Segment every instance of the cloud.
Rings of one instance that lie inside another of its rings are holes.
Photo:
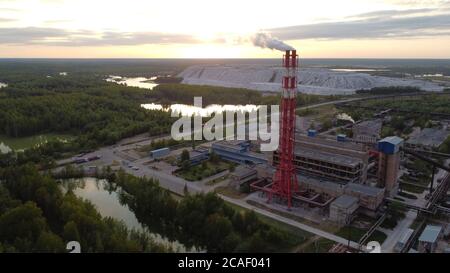
[[[15,19],[7,18],[0,18],[0,23],[4,22],[8,22],[17,21]]]
[[[0,44],[34,44],[58,46],[87,46],[128,45],[161,44],[175,44],[198,43],[199,41],[190,35],[152,32],[113,32],[111,31],[99,33],[87,30],[80,30],[72,31],[55,28],[31,27],[24,28],[0,28]]]
[[[351,19],[360,18],[367,18],[365,19],[380,17],[394,17],[401,16],[418,14],[423,13],[427,13],[435,11],[435,9],[429,8],[422,8],[418,9],[397,10],[386,10],[376,11],[365,13],[350,16],[346,17]]]
[[[445,9],[446,13],[435,13],[439,10],[427,9],[418,9],[414,10],[404,10],[398,11],[392,10],[378,11],[352,16],[356,20],[350,20],[303,25],[284,27],[266,30],[272,34],[283,40],[314,39],[352,39],[375,38],[417,37],[450,35],[450,13]]]

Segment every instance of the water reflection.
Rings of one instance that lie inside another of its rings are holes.
[[[26,137],[21,137],[17,138],[0,135],[0,153],[5,154],[3,153],[8,153],[14,151],[19,152],[30,148],[37,147],[46,143],[50,141],[57,141],[65,143],[69,142],[73,137],[69,135],[49,134],[44,134],[42,135],[38,135]]]
[[[152,82],[157,79],[154,77],[148,78],[142,77],[128,78],[119,76],[115,76],[111,75],[110,77],[105,80],[108,82],[112,82],[132,87],[137,87],[151,90],[159,84]]]
[[[371,69],[357,68],[353,69],[347,68],[349,69],[331,69],[331,71],[342,72],[386,72],[391,70],[381,69]]]
[[[93,178],[83,178],[81,179],[69,179],[63,181],[62,186],[63,191],[66,192],[70,189],[75,193],[75,195],[91,202],[103,217],[111,217],[120,221],[123,221],[128,228],[146,232],[157,242],[169,246],[175,250],[181,252],[194,251],[194,249],[190,250],[186,249],[180,242],[171,242],[167,239],[156,233],[152,233],[139,222],[134,213],[130,210],[128,206],[120,201],[123,195],[120,188],[115,188],[105,180],[101,180]]]
[[[211,114],[215,113],[228,112],[226,111],[235,112],[240,112],[247,113],[254,112],[258,110],[259,106],[255,105],[219,105],[215,104],[207,106],[206,108],[198,107],[190,105],[182,104],[173,104],[169,106],[164,106],[160,104],[150,103],[152,104],[142,104],[141,107],[150,110],[160,110],[169,112],[169,111],[180,114],[183,116],[191,116],[195,115],[198,116],[207,117],[211,116]]]

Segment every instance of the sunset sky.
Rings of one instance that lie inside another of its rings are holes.
[[[287,0],[281,1],[251,0],[144,0],[0,0],[0,57],[121,58],[231,58],[278,57],[279,53],[253,46],[250,38],[256,33],[264,32],[280,39],[297,48],[303,58],[450,58],[450,1],[440,0],[307,0]]]

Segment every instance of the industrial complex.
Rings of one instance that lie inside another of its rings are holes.
[[[374,233],[386,236],[381,249],[393,252],[448,252],[447,238],[450,229],[447,223],[428,223],[429,216],[438,213],[449,214],[449,209],[442,205],[446,197],[450,182],[449,156],[441,153],[442,160],[436,160],[429,157],[450,135],[447,127],[431,128],[415,131],[407,139],[397,136],[382,136],[383,125],[388,118],[385,111],[372,117],[345,125],[346,131],[318,133],[317,129],[300,130],[295,127],[299,120],[296,110],[298,56],[296,50],[286,50],[281,64],[283,68],[279,146],[278,150],[271,152],[262,152],[258,149],[260,142],[247,140],[223,140],[205,141],[195,146],[188,142],[173,146],[146,150],[142,153],[143,148],[152,146],[153,140],[145,139],[135,140],[97,152],[105,163],[121,162],[118,167],[138,176],[148,176],[157,178],[162,186],[180,195],[192,192],[216,192],[228,202],[251,209],[289,223],[294,219],[299,222],[295,225],[336,243],[329,251],[352,252],[363,251],[363,246],[373,239]],[[359,230],[363,234],[354,242],[337,235],[343,228]],[[409,166],[418,161],[428,164],[434,169],[429,177]],[[421,187],[421,192],[413,193],[408,187]],[[415,183],[419,178],[426,182],[422,185]],[[76,163],[84,163],[83,159],[78,158]]]

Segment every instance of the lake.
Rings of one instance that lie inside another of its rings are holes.
[[[141,88],[148,89],[152,90],[154,87],[158,86],[158,84],[152,81],[156,80],[156,77],[148,78],[143,77],[127,78],[126,77],[116,76],[111,75],[105,80],[108,82],[112,82],[132,87],[136,87]]]
[[[0,153],[7,153],[13,151],[19,151],[34,147],[40,145],[49,141],[56,141],[56,140],[64,142],[70,141],[74,136],[59,134],[43,134],[27,137],[14,138],[2,135],[0,135]]]
[[[121,204],[120,199],[120,187],[115,191],[108,191],[109,183],[105,180],[93,178],[84,178],[80,179],[72,179],[64,180],[61,185],[64,193],[71,187],[75,195],[91,202],[103,217],[110,217],[124,222],[127,228],[136,230],[146,232],[157,242],[171,247],[178,252],[192,252],[196,249],[186,249],[180,242],[171,242],[159,234],[149,232],[138,220],[134,214],[126,204]]]
[[[213,113],[220,113],[229,111],[232,112],[243,112],[247,113],[257,111],[260,106],[252,105],[218,105],[216,104],[210,105],[204,108],[198,107],[192,105],[180,104],[173,104],[167,107],[160,104],[150,103],[152,104],[143,104],[140,106],[148,110],[160,110],[169,112],[169,111],[180,114],[183,116],[190,116],[195,115],[205,117],[209,117]]]

